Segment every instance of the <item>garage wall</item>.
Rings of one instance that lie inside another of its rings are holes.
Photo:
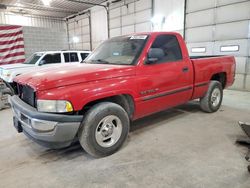
[[[24,42],[25,50],[25,55],[26,59],[28,57],[35,52],[42,51],[57,50],[68,49],[67,38],[66,30],[64,30],[58,31],[58,29],[52,28],[32,27],[24,26],[23,29]]]
[[[0,24],[13,25],[17,25],[28,26],[37,27],[54,28],[59,30],[62,29],[66,29],[66,25],[64,21],[62,19],[49,17],[35,16],[25,16],[7,13],[5,12],[0,12]]]
[[[250,41],[250,1],[242,0],[209,0],[205,1],[195,0],[187,0],[186,19],[186,40],[190,54],[193,55],[232,55],[236,56],[236,78],[235,83],[232,88],[243,90],[250,90]]]
[[[161,30],[164,31],[173,31],[178,32],[183,35],[184,27],[184,12],[185,0],[163,0],[165,1],[159,0],[154,0],[154,15],[160,15],[165,17],[165,22]]]
[[[151,31],[151,21],[150,21],[152,17],[152,0],[140,0],[135,2],[131,1],[125,1],[125,4],[117,5],[111,5],[110,10],[110,17],[109,15],[110,23],[110,37],[111,37],[128,34],[136,32]]]
[[[150,20],[152,16],[152,0],[127,0],[120,3],[111,4],[109,8],[109,20],[110,26],[109,33],[111,37],[137,32],[146,31],[151,31],[151,24]],[[72,49],[83,49],[90,50],[95,48],[102,42],[108,38],[107,17],[107,12],[104,7],[96,6],[90,9],[89,10],[89,14],[86,10],[86,15],[77,16],[73,18],[68,20],[68,27],[70,47]],[[72,37],[77,37],[79,40],[79,42],[74,42]],[[88,22],[90,18],[90,23]]]
[[[35,52],[40,51],[55,50],[68,49],[67,38],[67,34],[65,21],[61,19],[54,18],[48,17],[42,17],[38,16],[34,17],[30,16],[24,16],[2,12],[0,14],[0,25],[19,25],[23,26],[23,31],[25,51],[25,56],[26,58]]]
[[[79,49],[80,50],[89,50],[91,49],[90,40],[90,27],[89,22],[90,16],[89,14],[86,14],[82,15],[77,17],[77,18],[69,20],[68,25],[68,34],[69,38],[68,40],[70,49],[75,49],[75,50]],[[74,43],[74,37],[75,37],[80,41],[75,41]]]

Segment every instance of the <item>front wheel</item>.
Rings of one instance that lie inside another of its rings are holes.
[[[209,113],[216,112],[220,107],[222,102],[223,96],[223,91],[221,83],[217,81],[211,81],[208,88],[206,95],[202,98],[200,100],[200,106],[202,110]]]
[[[93,106],[87,113],[82,123],[81,128],[78,135],[80,143],[86,152],[95,157],[104,157],[112,154],[116,152],[122,145],[126,139],[128,135],[129,131],[129,120],[127,112],[120,106],[114,103],[108,102],[103,102]]]

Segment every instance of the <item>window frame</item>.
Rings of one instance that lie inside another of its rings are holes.
[[[45,57],[49,55],[53,55],[58,54],[60,57],[60,62],[48,63],[42,64],[44,65],[55,64],[62,63],[62,59],[61,54],[60,52],[56,52],[54,53],[46,53],[48,54],[45,53],[43,57],[39,60],[39,64],[42,60],[44,60]]]
[[[161,36],[171,36],[175,38],[179,49],[179,51],[181,55],[181,59],[176,60],[172,61],[165,61],[161,62],[157,61],[153,63],[148,64],[148,63],[145,62],[144,64],[149,65],[156,65],[166,63],[171,63],[180,62],[184,61],[183,52],[183,51],[180,45],[180,42],[177,36],[173,34],[160,34],[156,36],[150,46],[149,50],[150,50],[157,38]],[[148,53],[147,51],[146,58],[146,62],[148,58]]]

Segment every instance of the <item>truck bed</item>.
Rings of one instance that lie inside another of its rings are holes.
[[[225,74],[225,85],[223,85],[224,88],[229,86],[233,84],[234,80],[235,64],[235,60],[233,56],[191,56],[190,58],[193,64],[194,68],[194,85],[196,86],[194,91],[194,95],[193,97],[195,98],[200,95],[204,94],[207,90],[208,85],[207,84],[212,78],[216,73],[220,73]]]
[[[190,59],[198,59],[209,58],[222,57],[224,56],[222,55],[212,55],[214,56],[210,55],[212,56],[190,56]]]

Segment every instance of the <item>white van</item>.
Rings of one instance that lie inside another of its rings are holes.
[[[85,59],[90,53],[90,51],[47,51],[43,52],[39,52],[35,53],[31,56],[23,63],[4,65],[0,66],[0,78],[2,79],[6,82],[11,84],[12,83],[14,78],[17,76],[30,71],[35,71],[40,68],[38,67],[41,66],[46,66],[58,63],[78,63]]]

